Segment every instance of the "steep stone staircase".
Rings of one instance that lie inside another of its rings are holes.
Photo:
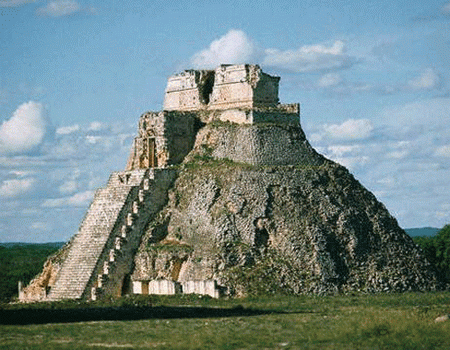
[[[169,169],[146,169],[112,173],[106,187],[98,190],[77,234],[74,238],[70,251],[47,298],[49,300],[72,299],[86,298],[95,299],[103,295],[110,295],[117,296],[122,294],[124,281],[132,268],[134,252],[138,246],[145,227],[153,215],[161,209],[167,200],[167,191],[175,177],[175,172]]]

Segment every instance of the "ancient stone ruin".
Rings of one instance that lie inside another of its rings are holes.
[[[92,299],[130,294],[162,294],[195,293],[218,297],[225,294],[235,296],[262,293],[334,293],[351,291],[372,292],[431,290],[439,287],[435,272],[420,250],[398,225],[382,204],[343,167],[321,156],[309,144],[300,125],[300,104],[282,105],[278,99],[279,78],[263,73],[258,65],[222,65],[214,70],[189,70],[169,78],[162,111],[145,113],[140,117],[138,130],[125,171],[112,173],[106,187],[98,189],[77,234],[55,255],[49,258],[42,272],[20,294],[21,301],[73,299]]]

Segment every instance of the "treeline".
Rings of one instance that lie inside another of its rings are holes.
[[[450,225],[445,225],[435,236],[427,237],[424,236],[420,237],[413,237],[414,242],[420,246],[429,262],[436,266],[438,272],[442,278],[448,281],[450,278]]]
[[[4,244],[0,245],[0,302],[9,302],[12,298],[18,294],[18,281],[22,281],[26,286],[37,274],[41,272],[43,265],[48,256],[56,252],[62,245],[62,243],[32,244],[26,244],[19,243],[15,244]]]

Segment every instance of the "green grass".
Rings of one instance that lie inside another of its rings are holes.
[[[90,303],[68,302],[27,306],[13,305],[4,306],[1,312],[43,310],[66,312],[83,309],[88,317],[90,310],[95,310],[100,315],[109,313],[112,317],[107,321],[100,317],[81,322],[49,323],[32,322],[24,325],[3,324],[0,328],[0,349],[200,349],[450,349],[450,322],[434,323],[436,317],[450,312],[450,294],[446,292],[377,295],[336,296],[262,297],[229,300],[223,299],[216,300],[194,296],[156,297],[129,297],[109,302]],[[139,317],[128,317],[132,310],[140,312]],[[118,314],[111,314],[111,310],[115,310]]]

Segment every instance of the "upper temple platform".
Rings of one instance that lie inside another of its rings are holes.
[[[278,95],[280,78],[264,73],[258,65],[244,64],[240,65],[222,65],[214,70],[188,70],[170,77],[166,88],[163,109],[167,111],[217,111],[216,119],[237,123],[248,124],[263,122],[298,124],[300,111],[299,104],[280,105]]]

